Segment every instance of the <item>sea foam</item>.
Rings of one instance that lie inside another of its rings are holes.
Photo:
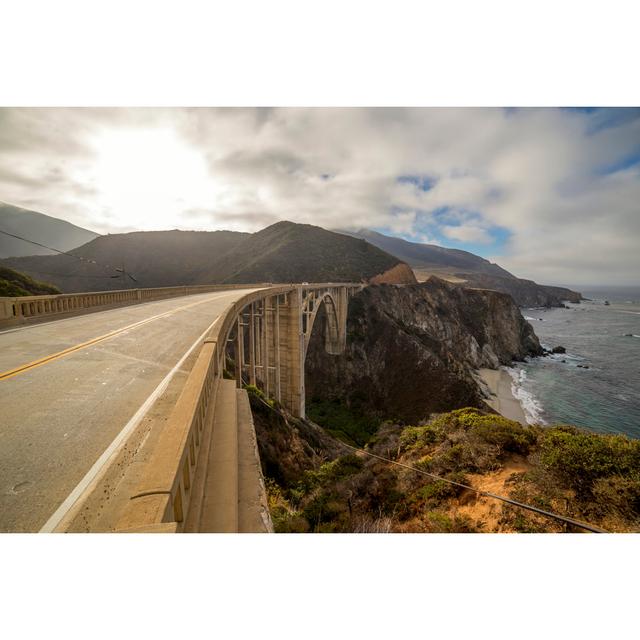
[[[543,408],[538,399],[530,392],[524,389],[523,385],[527,378],[525,369],[509,368],[507,370],[512,379],[511,390],[512,394],[519,402],[525,414],[525,417],[528,424],[546,424],[546,421],[542,418]]]

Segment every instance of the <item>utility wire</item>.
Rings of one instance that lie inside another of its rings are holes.
[[[449,479],[425,471],[417,468],[373,453],[362,448],[352,446],[342,441],[340,443],[352,450],[394,465],[399,466],[417,473],[473,492],[480,496],[492,498],[512,505],[571,525],[594,533],[608,533],[608,531],[590,524],[586,523],[548,511],[502,496],[481,490],[465,484],[453,481]],[[254,397],[271,410],[282,416],[281,412],[254,394]]]
[[[94,261],[76,255],[69,252],[62,251],[57,249],[38,242],[23,237],[15,234],[10,233],[0,229],[0,233],[38,246],[42,247],[60,254],[69,256],[78,259],[96,264],[99,264]]]
[[[62,277],[106,278],[118,278],[123,275],[126,276],[134,282],[138,284],[138,280],[122,268],[118,268],[107,264],[101,264],[94,260],[68,252],[63,251],[49,246],[0,229],[0,233],[44,248],[62,255],[65,255],[74,258],[83,262],[96,265],[108,269],[114,269],[122,275],[113,276],[94,276],[82,275],[74,276],[74,274],[67,275],[51,273],[48,275],[54,275]],[[37,272],[40,273],[47,273],[45,272]]]

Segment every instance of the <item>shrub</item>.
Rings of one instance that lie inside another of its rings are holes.
[[[302,479],[299,484],[298,489],[304,493],[308,493],[317,487],[326,485],[356,473],[361,470],[363,466],[363,462],[359,457],[354,454],[350,454],[329,462],[325,463],[315,470],[306,471]]]
[[[380,424],[380,420],[357,412],[338,400],[312,400],[307,406],[307,414],[309,418],[324,428],[333,436],[355,446],[363,446],[368,443],[377,430]]]
[[[575,490],[580,498],[592,496],[595,480],[612,476],[620,476],[636,480],[640,479],[640,441],[617,435],[602,435],[583,432],[576,429],[562,426],[547,430],[543,435],[541,455],[541,465],[554,472],[565,482]]]
[[[452,517],[444,513],[437,511],[431,511],[426,514],[426,523],[429,531],[435,533],[468,533],[477,532],[478,528],[468,516],[458,515]]]
[[[640,519],[640,479],[636,478],[627,478],[616,476],[606,478],[600,478],[594,482],[592,492],[597,506],[597,510],[601,513],[614,512],[626,519],[636,520]]]
[[[533,430],[518,423],[504,418],[500,416],[485,415],[481,416],[474,416],[470,421],[470,432],[486,442],[497,445],[504,451],[516,453],[524,455],[528,454],[532,445],[536,442],[536,435]]]
[[[426,425],[415,427],[411,426],[404,429],[400,436],[400,445],[403,450],[407,450],[413,448],[417,448],[441,442],[445,439],[445,430],[442,424],[434,421]]]

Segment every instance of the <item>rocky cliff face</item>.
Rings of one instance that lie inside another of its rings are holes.
[[[400,263],[381,274],[375,276],[369,280],[370,284],[414,284],[418,282],[412,269],[405,263]]]
[[[332,356],[324,352],[322,330],[324,323],[320,317],[309,347],[306,364],[307,401],[339,398],[356,409],[404,421],[418,421],[431,413],[467,406],[482,406],[482,397],[472,374],[473,369],[481,367],[492,368],[542,352],[538,339],[510,296],[496,291],[466,289],[432,277],[425,283],[404,286],[374,285],[367,287],[350,301],[347,331],[347,347],[344,355]]]

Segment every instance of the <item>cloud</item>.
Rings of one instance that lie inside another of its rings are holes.
[[[452,226],[446,225],[442,227],[442,232],[446,237],[466,243],[491,244],[493,239],[487,230],[478,226],[472,225],[468,225]]]
[[[34,208],[101,232],[114,232],[136,228],[228,228],[251,231],[285,218],[332,228],[374,227],[415,240],[422,238],[486,253],[499,252],[498,262],[518,275],[552,283],[635,283],[640,269],[640,161],[640,112],[634,109],[565,110],[561,109],[194,109],[0,109],[0,200]],[[135,130],[158,134],[158,143],[147,163],[144,152],[120,152],[127,169],[108,177],[95,168],[104,166],[105,142]],[[163,179],[155,180],[151,167],[157,167]],[[499,238],[493,230],[506,230]]]

